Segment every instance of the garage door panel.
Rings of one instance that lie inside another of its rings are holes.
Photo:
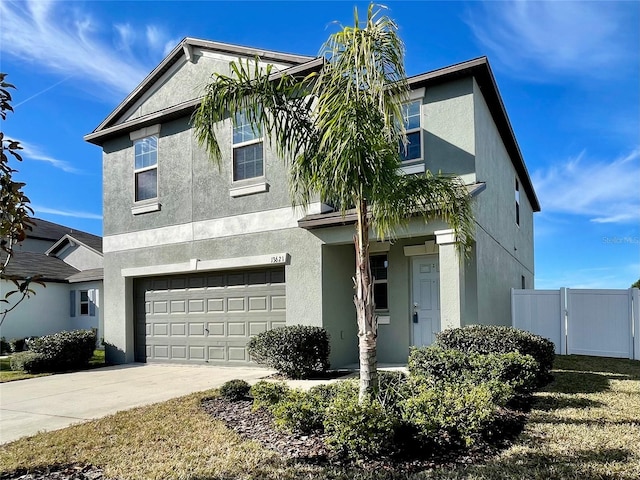
[[[136,360],[188,362],[248,363],[250,359],[246,347],[249,338],[268,329],[285,325],[286,289],[284,282],[284,268],[212,273],[141,279],[134,282],[136,309]]]

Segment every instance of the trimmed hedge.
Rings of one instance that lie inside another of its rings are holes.
[[[48,367],[48,363],[45,357],[41,354],[28,351],[14,353],[10,358],[10,368],[14,371],[24,371],[28,373],[44,373],[49,371]]]
[[[220,387],[219,392],[222,397],[233,401],[242,400],[247,396],[249,392],[251,387],[247,381],[239,379],[233,379],[226,382]]]
[[[465,327],[446,330],[437,334],[436,345],[446,349],[453,349],[468,353],[493,354],[501,354],[515,352],[533,357],[539,365],[537,376],[537,386],[543,386],[551,380],[550,374],[555,356],[555,346],[552,342],[538,335],[511,327],[486,325],[474,325]]]
[[[470,381],[476,384],[496,380],[507,384],[518,394],[522,395],[531,393],[536,388],[539,368],[538,364],[533,357],[515,352],[500,354],[465,353],[455,349],[444,349],[435,345],[427,347],[412,348],[408,361],[408,368],[411,375],[431,377],[438,382]]]
[[[32,359],[24,365],[24,370],[30,373],[36,373],[35,369],[48,372],[61,371],[85,367],[91,359],[96,346],[96,333],[92,330],[77,330],[73,331],[66,331],[44,336],[29,341],[29,351],[40,356],[40,360],[32,360],[36,357],[24,357]]]
[[[318,327],[297,325],[273,329],[263,332],[251,338],[248,344],[248,351],[255,362],[275,369],[280,373],[290,378],[298,379],[311,377],[314,373],[325,372],[329,367],[329,335],[325,329]]]
[[[283,382],[273,382],[262,380],[251,386],[249,393],[254,398],[253,407],[254,411],[260,408],[266,408],[270,410],[287,396],[291,390],[287,384]]]

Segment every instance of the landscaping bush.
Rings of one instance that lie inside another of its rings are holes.
[[[262,380],[252,385],[249,392],[254,399],[253,406],[253,410],[263,407],[270,410],[277,404],[285,398],[291,390],[285,382],[273,382]]]
[[[11,348],[9,342],[6,341],[5,337],[1,337],[0,340],[0,355],[7,355],[11,353]]]
[[[248,351],[255,362],[271,367],[288,377],[296,379],[307,378],[315,373],[324,372],[329,368],[329,336],[325,329],[318,327],[294,325],[266,331],[255,336],[248,342]]]
[[[28,351],[14,353],[10,358],[10,368],[14,371],[23,371],[35,374],[49,371],[47,359],[41,354]]]
[[[25,338],[14,338],[9,341],[10,348],[12,353],[22,352],[28,349],[27,340],[29,339]]]
[[[245,398],[249,392],[251,387],[246,381],[239,379],[234,379],[226,382],[220,387],[219,391],[221,396],[226,399],[233,401],[240,400]]]
[[[529,355],[525,355],[515,352],[500,354],[465,353],[455,349],[444,349],[435,345],[427,347],[413,348],[410,353],[408,361],[408,368],[411,375],[431,377],[440,382],[465,381],[470,381],[477,384],[493,380],[504,382],[513,388],[514,392],[521,395],[531,393],[537,386],[538,363]]]
[[[92,330],[77,330],[73,331],[65,331],[50,335],[43,336],[35,339],[29,342],[29,351],[40,354],[46,364],[45,368],[49,371],[59,371],[80,368],[88,365],[89,361],[92,357],[96,344],[96,333]]]
[[[446,330],[437,334],[436,345],[446,349],[453,349],[468,353],[497,354],[516,352],[533,357],[538,364],[537,381],[538,387],[550,382],[551,377],[550,373],[555,355],[553,342],[534,334],[511,327],[484,325],[474,325],[465,327]]]
[[[338,395],[327,408],[323,426],[327,435],[326,442],[329,447],[352,459],[364,458],[393,453],[397,444],[395,434],[399,423],[397,418],[388,414],[378,399],[374,398],[366,398],[364,402],[359,404],[357,395]]]
[[[428,384],[415,383],[413,395],[404,400],[402,407],[402,419],[414,428],[421,443],[432,444],[462,443],[468,446],[472,445],[486,430],[495,419],[499,403],[507,396],[509,387],[495,381],[486,383],[478,384],[468,382],[450,383],[442,383],[435,387]]]
[[[293,432],[305,434],[309,433],[315,430],[322,430],[325,416],[325,412],[329,403],[324,396],[300,390],[291,390],[281,401],[274,405],[271,409],[276,427]]]

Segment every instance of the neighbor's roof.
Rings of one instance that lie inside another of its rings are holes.
[[[102,237],[91,234],[80,230],[76,230],[65,226],[37,218],[32,218],[34,224],[31,231],[27,231],[27,238],[46,240],[58,243],[65,235],[69,235],[81,243],[101,253],[102,251]]]
[[[81,282],[92,281],[103,280],[104,274],[103,268],[95,268],[97,269],[84,270],[67,277],[67,281],[70,283],[77,283]]]
[[[67,278],[79,272],[80,271],[58,258],[45,255],[41,253],[23,251],[15,250],[4,273],[9,276],[14,276],[22,278],[32,277],[38,275],[40,280],[45,281],[67,283]]]

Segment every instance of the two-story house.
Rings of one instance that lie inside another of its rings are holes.
[[[240,364],[250,361],[245,345],[252,335],[281,325],[304,324],[326,327],[331,336],[331,362],[336,367],[358,361],[352,277],[354,273],[353,216],[343,217],[318,200],[306,212],[290,206],[286,165],[272,152],[269,143],[241,124],[234,128],[230,120],[221,122],[217,133],[225,159],[219,169],[195,139],[190,119],[212,72],[229,72],[229,62],[258,56],[263,63],[300,72],[318,67],[322,59],[185,38],[140,85],[85,139],[103,148],[104,202],[104,312],[108,360],[116,362],[151,361]],[[401,165],[407,175],[428,170],[459,174],[473,195],[476,224],[475,241],[469,260],[459,260],[452,231],[444,222],[425,223],[417,218],[392,241],[374,241],[371,247],[378,321],[378,361],[405,363],[410,346],[430,344],[436,331],[468,324],[510,324],[510,288],[534,288],[533,215],[540,207],[486,57],[410,77],[411,95],[406,118],[410,146]]]

